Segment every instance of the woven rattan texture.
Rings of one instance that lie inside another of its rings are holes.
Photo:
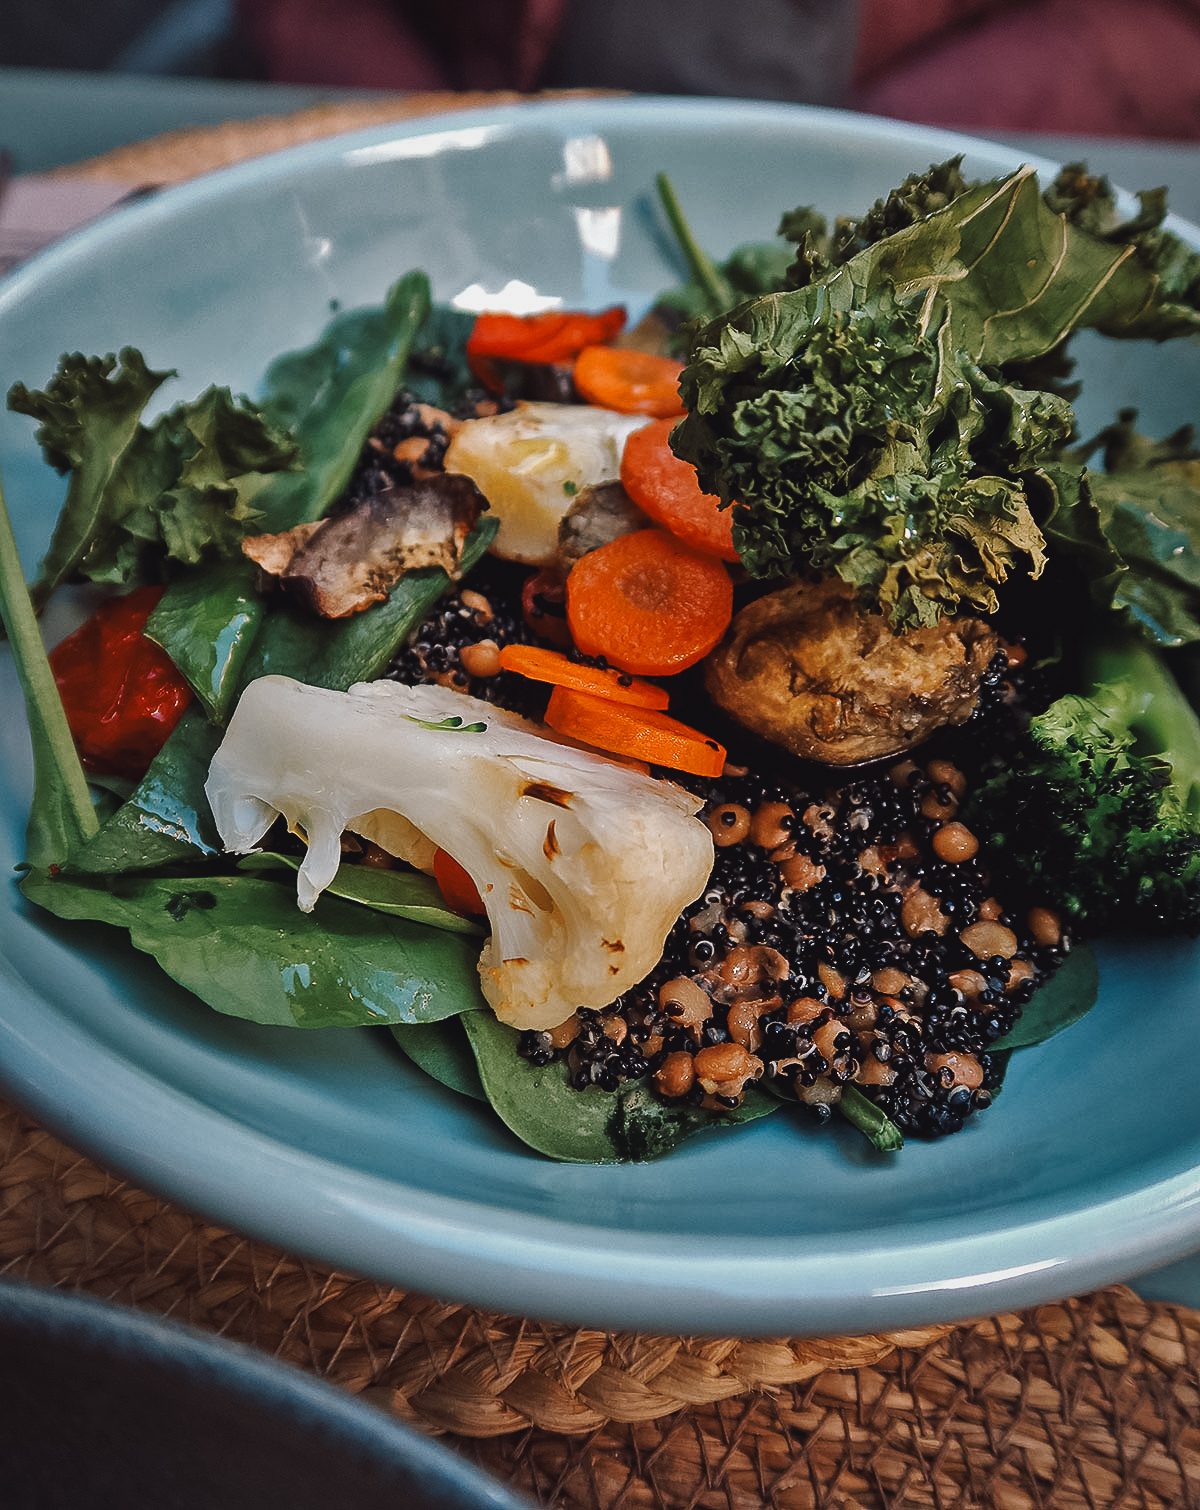
[[[546,1504],[581,1510],[668,1510],[839,1507],[1052,1507],[1056,1510],[1200,1506],[1200,1314],[1141,1301],[1124,1288],[985,1322],[880,1338],[750,1342],[633,1336],[536,1323],[413,1295],[328,1270],[205,1222],[110,1175],[11,1108],[0,1104],[0,1274],[132,1304],[253,1345],[364,1396],[462,1451]]]

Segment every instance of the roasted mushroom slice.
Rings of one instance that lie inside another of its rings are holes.
[[[622,535],[651,527],[652,521],[633,501],[618,480],[583,488],[575,498],[558,526],[557,564],[565,575],[582,556]]]
[[[339,619],[363,610],[387,597],[392,587],[406,572],[432,566],[442,567],[452,579],[458,577],[462,546],[486,503],[471,479],[438,473],[405,487],[391,487],[363,502],[349,512],[318,523],[301,525],[282,534],[251,537],[242,542],[243,553],[321,616]]]
[[[974,618],[945,618],[936,626],[896,634],[883,616],[862,611],[852,587],[836,578],[813,581],[796,580],[756,600],[736,614],[725,638],[704,663],[709,696],[738,724],[800,757],[838,766],[850,766],[907,752],[943,725],[963,723],[975,708],[981,679],[1000,644],[988,625]]]

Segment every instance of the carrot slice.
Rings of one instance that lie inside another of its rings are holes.
[[[654,421],[627,437],[621,463],[621,481],[627,493],[644,512],[695,549],[732,563],[740,560],[732,539],[732,508],[723,509],[717,496],[702,493],[694,467],[674,454],[668,440],[677,421],[665,417]]]
[[[703,777],[719,776],[724,766],[727,752],[717,741],[657,710],[641,708],[558,685],[552,691],[545,722],[559,733],[603,751]]]
[[[678,380],[683,364],[668,358],[632,349],[598,345],[584,347],[575,359],[573,373],[576,390],[588,403],[625,413],[679,418],[685,411],[678,392]]]
[[[640,675],[672,674],[696,663],[716,645],[731,620],[733,599],[732,582],[724,565],[713,557],[697,552],[662,529],[646,529],[623,535],[580,558],[567,578],[567,618],[576,645],[585,655],[600,656],[616,667]]]
[[[662,710],[668,706],[669,696],[666,689],[613,668],[604,668],[575,662],[563,653],[542,647],[511,643],[500,649],[499,662],[501,669],[515,672],[537,681],[568,687],[636,706]]]
[[[571,363],[584,347],[612,339],[624,326],[627,314],[619,305],[598,313],[552,310],[524,316],[500,312],[483,312],[476,317],[466,344],[467,362],[474,374],[491,392],[504,392],[504,378],[495,365],[496,360],[520,361],[537,364]]]
[[[434,878],[448,907],[453,911],[466,916],[485,915],[486,908],[468,871],[446,851],[440,848],[435,851],[433,862]]]

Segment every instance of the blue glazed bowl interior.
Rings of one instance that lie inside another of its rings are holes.
[[[159,1192],[250,1234],[390,1282],[497,1308],[582,1323],[717,1334],[867,1331],[990,1312],[1082,1290],[1179,1258],[1200,1246],[1200,1080],[1181,1045],[1200,980],[1192,942],[1102,942],[1102,999],[1086,1021],[1014,1063],[998,1104],[959,1137],[880,1156],[850,1131],[816,1135],[783,1116],[731,1133],[705,1134],[662,1163],[616,1168],[553,1165],[517,1144],[488,1112],[421,1077],[380,1030],[289,1032],[221,1018],[172,984],[113,930],[58,923],[25,905],[13,889],[0,900],[0,1086],[79,1146]],[[140,347],[151,366],[176,368],[164,405],[218,383],[253,393],[272,357],[314,339],[334,311],[374,303],[404,270],[426,268],[442,301],[474,287],[495,295],[516,279],[568,305],[628,303],[633,319],[684,272],[654,204],[654,174],[667,170],[703,244],[719,258],[743,241],[773,236],[782,210],[808,202],[827,212],[860,211],[908,174],[961,151],[970,176],[998,176],[1021,161],[1010,149],[836,112],[720,101],[613,100],[512,107],[381,129],[284,153],[159,195],[62,244],[0,286],[0,382],[44,383],[62,352]],[[1200,381],[1200,347],[1118,347],[1081,340],[1081,429],[1091,434],[1127,405],[1160,435],[1192,419]],[[46,545],[63,484],[41,461],[29,420],[0,414],[0,471],[29,569]],[[0,694],[13,714],[0,725],[0,866],[19,862],[32,777],[12,664],[2,657]]]

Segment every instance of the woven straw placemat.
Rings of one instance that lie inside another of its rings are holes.
[[[962,1510],[1200,1509],[1200,1312],[1143,1300],[1124,1287],[971,1324],[865,1338],[709,1340],[618,1334],[533,1322],[403,1292],[327,1269],[205,1222],[105,1172],[12,1108],[0,1104],[0,1274],[85,1292],[176,1318],[255,1346],[360,1394],[457,1448],[547,1505],[582,1510],[813,1510],[817,1507]],[[433,94],[370,100],[166,135],[60,170],[65,174],[151,185],[174,182],[269,151],[366,125],[515,100],[521,96]]]
[[[971,1324],[859,1339],[718,1341],[614,1333],[534,1322],[404,1292],[325,1268],[210,1224],[109,1174],[12,1108],[0,1103],[0,1274],[134,1305],[254,1346],[357,1393],[450,1444],[547,1505],[583,1510],[665,1510],[848,1507],[1094,1510],[1200,1506],[1200,1313],[1142,1301],[1123,1288]]]

